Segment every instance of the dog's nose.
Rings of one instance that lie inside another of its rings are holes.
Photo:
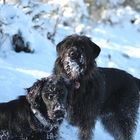
[[[59,103],[56,103],[54,107],[54,111],[61,110],[65,110],[63,105]]]

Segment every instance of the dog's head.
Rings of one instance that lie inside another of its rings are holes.
[[[94,43],[93,43],[89,37],[77,35],[72,35],[67,37],[64,40],[57,44],[57,50],[58,58],[57,58],[55,67],[58,67],[58,65],[62,67],[63,67],[63,69],[62,73],[65,73],[68,77],[70,79],[78,80],[81,76],[85,76],[89,69],[94,67],[92,66],[95,65],[95,58],[99,55],[100,51],[100,48]],[[56,71],[60,69],[57,68],[53,70]]]
[[[34,83],[32,87],[27,89],[27,99],[29,103],[30,103],[32,108],[39,110],[42,115],[47,118],[53,121],[59,121],[61,122],[64,117],[65,113],[65,109],[66,101],[67,94],[70,87],[71,86],[69,81],[65,78],[62,76],[57,76],[53,75],[46,78],[41,79]]]

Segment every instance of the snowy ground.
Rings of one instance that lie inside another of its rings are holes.
[[[72,28],[59,25],[55,39],[56,40],[55,44],[50,43],[52,42],[46,38],[45,33],[47,33],[41,30],[42,29],[36,30],[33,27],[36,22],[32,22],[31,17],[38,11],[46,8],[45,5],[34,9],[31,15],[27,15],[28,9],[23,10],[20,6],[0,5],[0,25],[2,21],[2,25],[0,28],[4,34],[0,34],[0,102],[5,102],[16,98],[17,96],[25,94],[24,88],[30,87],[36,79],[49,75],[52,71],[53,66],[56,56],[55,45],[60,41],[67,35],[77,32],[78,34],[81,27],[81,23],[74,31]],[[86,34],[92,38],[92,40],[100,46],[102,50],[100,55],[97,60],[98,66],[109,67],[114,67],[118,68],[123,69],[137,77],[140,78],[140,48],[139,44],[140,38],[140,23],[131,24],[130,19],[137,16],[139,19],[139,13],[134,12],[130,7],[125,9],[119,9],[117,18],[114,21],[114,16],[111,17],[113,22],[115,23],[119,22],[119,24],[109,25],[111,24],[100,24],[89,29]],[[25,40],[30,42],[31,47],[35,49],[35,54],[17,53],[12,50],[11,41],[10,37],[18,31],[19,29],[22,33]],[[77,129],[72,127],[65,121],[61,128],[61,140],[77,140]],[[98,120],[95,131],[94,140],[113,140],[113,138],[107,133],[105,131]],[[140,136],[140,114],[139,117],[138,126],[135,135],[135,140],[139,140]],[[44,21],[43,20],[37,23],[42,25],[42,21],[43,22],[50,27],[55,27],[48,22],[54,23],[54,20],[48,21]],[[55,8],[53,7],[47,7],[48,9]],[[88,25],[82,25],[82,27],[86,27]],[[46,28],[43,25],[43,30]]]

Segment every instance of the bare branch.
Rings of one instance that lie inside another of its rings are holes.
[[[6,4],[6,0],[3,0],[3,4]]]

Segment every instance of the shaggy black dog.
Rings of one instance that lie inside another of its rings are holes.
[[[96,120],[100,119],[106,130],[117,140],[133,140],[133,133],[136,127],[137,117],[139,104],[139,100],[140,80],[136,78],[122,70],[111,68],[101,68],[96,66],[95,58],[100,54],[100,48],[87,37],[78,35],[72,35],[67,37],[57,45],[57,51],[58,57],[55,62],[54,71],[55,74],[59,74],[63,73],[68,79],[75,81],[75,90],[68,94],[68,104],[67,108],[68,118],[71,124],[76,125],[79,129],[79,140],[90,140],[92,136],[92,130],[95,126]]]
[[[70,82],[61,76],[49,76],[49,77],[39,80],[33,84],[33,86],[27,89],[27,95],[25,96],[21,96],[17,99],[9,102],[7,103],[1,103],[0,106],[0,140],[56,140],[58,136],[58,129],[60,125],[61,124],[65,114],[65,105],[66,101],[67,93],[70,87]]]

